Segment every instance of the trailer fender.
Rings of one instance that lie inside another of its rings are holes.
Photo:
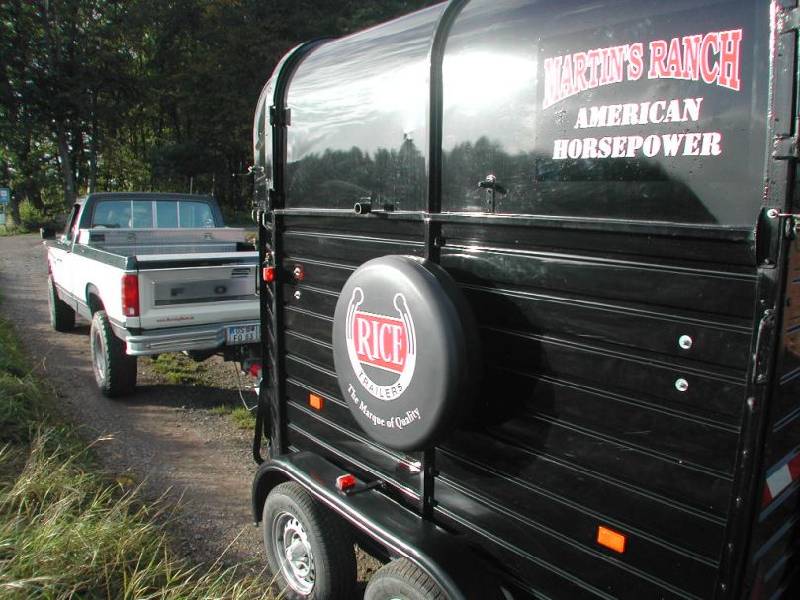
[[[487,564],[472,553],[459,538],[402,506],[374,488],[364,489],[365,484],[360,481],[355,489],[363,488],[350,495],[337,491],[336,478],[347,473],[322,457],[310,452],[298,452],[273,458],[262,464],[253,480],[253,513],[256,523],[260,522],[262,508],[270,489],[282,482],[292,480],[300,484],[330,509],[334,511],[356,528],[386,548],[392,556],[407,558],[427,573],[445,592],[450,600],[473,598],[500,600],[506,597]]]

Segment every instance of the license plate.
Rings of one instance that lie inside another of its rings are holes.
[[[231,326],[227,328],[226,339],[228,345],[236,345],[250,343],[255,343],[260,341],[260,327],[257,325],[245,325],[243,326]]]

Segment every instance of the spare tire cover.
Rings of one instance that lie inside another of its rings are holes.
[[[478,376],[477,329],[467,304],[453,280],[441,267],[429,261],[410,256],[385,256],[365,262],[349,277],[342,290],[336,306],[333,329],[333,348],[335,367],[342,394],[357,422],[370,437],[389,448],[407,451],[432,447],[470,411]]]

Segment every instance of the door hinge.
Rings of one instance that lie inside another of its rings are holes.
[[[793,8],[788,8],[783,11],[783,16],[781,26],[781,33],[788,33],[796,30],[800,30],[800,8],[795,7]]]
[[[773,159],[782,160],[797,159],[800,155],[798,151],[797,137],[790,135],[779,135],[775,137],[773,144]]]
[[[267,211],[271,211],[277,209],[282,209],[284,206],[284,195],[276,190],[270,188],[267,192]]]
[[[280,109],[273,105],[270,109],[270,125],[275,126],[291,126],[291,109]]]

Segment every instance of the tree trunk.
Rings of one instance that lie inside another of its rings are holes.
[[[76,201],[75,180],[65,128],[62,122],[56,123],[56,129],[59,159],[62,173],[65,201],[67,207],[71,206]]]
[[[97,94],[95,91],[92,95],[91,109],[92,113],[90,152],[89,157],[90,168],[88,186],[88,192],[93,194],[96,190],[97,178],[97,165],[98,143],[99,128],[97,114]]]
[[[10,216],[12,222],[16,225],[18,225],[20,220],[19,211],[19,202],[12,188],[7,209],[7,215],[6,228],[8,228],[10,224],[8,221],[8,216]],[[9,164],[2,160],[3,167],[5,172],[5,181],[11,181],[11,173]]]

